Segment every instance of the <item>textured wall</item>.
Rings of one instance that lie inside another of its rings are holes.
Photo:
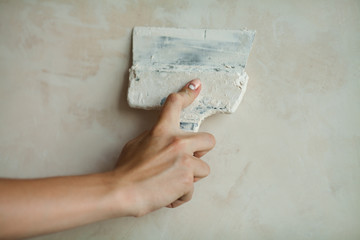
[[[153,124],[157,116],[156,112],[130,109],[126,102],[128,70],[130,66],[131,30],[134,25],[203,28],[246,28],[258,30],[246,70],[250,77],[247,93],[237,112],[231,115],[218,115],[205,120],[200,130],[212,132],[217,138],[217,147],[204,158],[212,168],[211,176],[196,184],[196,192],[191,202],[176,209],[163,209],[141,218],[115,219],[36,239],[360,239],[360,5],[359,1],[259,1],[164,1],[0,1],[0,177],[34,177],[81,174],[106,170],[112,167],[124,143]]]

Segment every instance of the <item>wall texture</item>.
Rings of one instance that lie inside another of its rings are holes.
[[[0,177],[37,177],[91,173],[111,169],[124,143],[152,125],[156,120],[157,112],[129,109],[126,100],[128,70],[131,58],[131,29],[135,25],[201,28],[255,29],[257,33],[247,67],[250,78],[247,92],[237,112],[231,115],[217,115],[205,120],[200,130],[212,132],[217,139],[217,147],[204,158],[212,168],[211,176],[196,184],[196,192],[191,202],[176,209],[163,209],[141,218],[125,218],[106,221],[35,239],[216,239],[360,239],[360,18],[360,4],[358,0],[286,1],[253,0],[249,1],[160,1],[0,1]]]

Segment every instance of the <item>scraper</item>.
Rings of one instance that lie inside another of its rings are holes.
[[[246,90],[248,79],[245,69],[246,64],[255,35],[255,31],[245,30],[187,29],[147,27],[134,27],[133,32],[133,64],[130,70],[128,96],[128,102],[131,107],[146,109],[157,109],[163,104],[170,93],[178,91],[189,81],[198,77],[202,83],[202,89],[199,95],[193,103],[182,111],[180,123],[180,128],[186,131],[197,132],[203,119],[218,112],[227,113],[233,113],[239,105]]]

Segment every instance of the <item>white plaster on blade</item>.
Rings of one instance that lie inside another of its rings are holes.
[[[135,27],[133,33],[133,65],[130,70],[128,98],[129,105],[136,108],[151,109],[160,107],[170,93],[178,91],[191,79],[200,78],[202,83],[202,91],[195,101],[181,113],[180,126],[183,130],[197,131],[203,119],[218,112],[231,113],[235,111],[240,103],[246,89],[248,77],[244,70],[254,37],[255,32],[247,30],[227,30],[193,29],[155,28]]]

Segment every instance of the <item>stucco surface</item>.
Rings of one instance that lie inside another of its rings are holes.
[[[140,218],[115,219],[33,239],[288,239],[360,239],[360,18],[360,3],[356,0],[334,1],[265,1],[165,1],[0,1],[0,177],[38,177],[92,173],[112,169],[124,143],[154,125],[158,112],[132,109],[127,105],[128,70],[131,64],[131,29],[136,26],[236,29],[246,27],[257,32],[246,70],[250,77],[244,99],[236,112],[230,115],[215,115],[205,120],[199,129],[214,134],[217,140],[217,147],[203,158],[211,166],[211,175],[198,183],[192,201],[176,209],[163,209]]]

